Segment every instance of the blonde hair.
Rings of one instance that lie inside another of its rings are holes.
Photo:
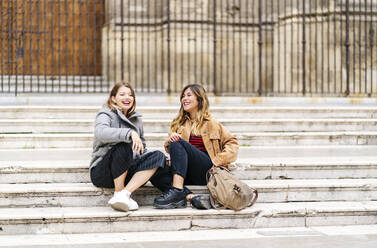
[[[201,85],[197,84],[191,84],[184,87],[180,95],[181,106],[177,116],[173,120],[170,127],[171,132],[176,132],[180,126],[184,125],[187,120],[190,120],[190,116],[188,112],[183,110],[182,99],[185,91],[189,88],[193,93],[196,97],[198,102],[198,111],[196,115],[196,119],[190,121],[193,121],[192,129],[191,132],[196,135],[200,135],[200,129],[203,125],[204,121],[210,117],[209,108],[209,103],[207,95],[205,89]]]
[[[127,117],[133,114],[136,108],[136,97],[135,92],[133,88],[130,83],[123,81],[115,84],[110,92],[109,96],[107,100],[106,105],[114,112],[117,107],[112,100],[113,95],[115,97],[121,87],[123,86],[130,89],[134,99],[132,107],[128,110],[126,115]]]

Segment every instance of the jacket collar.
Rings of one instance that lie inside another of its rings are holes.
[[[127,118],[124,114],[120,109],[116,108],[116,112],[121,119],[133,127],[137,130],[138,130],[138,129],[132,121],[131,123],[131,120],[137,118],[137,117],[141,117],[142,115],[136,112],[134,112],[131,116]]]
[[[185,140],[189,140],[191,132],[191,130],[192,122],[188,119],[187,119],[184,124],[184,125],[180,127],[182,129],[181,134],[183,139]],[[202,136],[208,135],[208,134],[210,131],[211,127],[210,123],[211,117],[210,117],[206,119],[205,119],[203,124],[201,128],[200,127],[200,132]]]
[[[142,117],[142,115],[135,111],[131,116],[127,117],[124,114],[119,108],[116,108],[116,111],[119,116],[123,119],[130,119],[140,117]]]

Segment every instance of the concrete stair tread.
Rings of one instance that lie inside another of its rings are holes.
[[[322,132],[324,131],[308,132],[303,131],[297,132],[285,132],[279,131],[273,132],[255,132],[233,133],[238,138],[240,146],[249,147],[277,145],[281,148],[294,145],[298,146],[303,145],[358,145],[366,147],[377,144],[377,131],[340,131]],[[57,132],[52,129],[48,131],[42,130],[27,129],[23,130],[24,134],[15,132],[11,130],[7,131],[7,134],[0,134],[0,138],[3,142],[0,143],[0,149],[28,148],[87,148],[92,147],[93,138],[93,134],[87,131],[86,127],[82,133],[72,133],[69,131],[62,133]],[[167,133],[155,132],[157,133],[146,132],[145,137],[148,147],[155,147],[159,150],[163,150],[163,143],[167,137]]]
[[[226,229],[208,230],[183,230],[179,231],[151,232],[105,233],[94,234],[90,233],[74,234],[50,234],[28,235],[0,235],[0,247],[24,247],[48,246],[52,247],[55,245],[60,247],[64,245],[71,247],[89,247],[89,245],[107,247],[114,245],[140,244],[148,242],[176,242],[182,245],[186,242],[191,242],[200,241],[202,245],[206,245],[205,241],[209,241],[214,240],[222,242],[232,240],[234,245],[245,242],[250,244],[253,243],[263,244],[263,240],[267,241],[273,239],[277,241],[280,238],[291,238],[297,241],[297,237],[324,237],[339,236],[344,239],[348,236],[354,236],[377,235],[377,225],[355,225],[353,226],[297,227],[275,228]],[[361,239],[358,243],[361,244]]]
[[[288,118],[291,119],[354,119],[377,118],[377,107],[359,106],[341,107],[337,106],[333,107],[327,106],[306,106],[302,107],[298,106],[281,106],[271,107],[250,105],[252,106],[237,106],[239,107],[219,106],[214,105],[210,108],[213,116],[220,119],[228,118],[232,118],[242,119],[246,118],[259,119],[272,119],[272,121],[279,119],[283,120]],[[33,119],[36,117],[40,119],[51,119],[55,120],[74,119],[80,120],[84,119],[94,120],[96,114],[101,106],[80,105],[72,106],[39,106],[35,105],[31,106],[24,105],[20,106],[15,106],[10,105],[6,106],[0,106],[0,111],[4,119],[10,119],[14,120],[21,119]],[[157,109],[153,106],[138,106],[137,111],[143,114],[143,119],[155,119],[163,116],[167,119],[171,120],[178,112],[179,106],[161,106]]]
[[[345,118],[322,118],[324,119],[318,118],[313,119],[305,118],[307,119],[297,118],[286,118],[282,119],[270,118],[266,119],[246,118],[224,118],[226,119],[217,118],[218,121],[224,123],[244,123],[248,124],[269,123],[288,123],[292,122],[303,123],[311,123],[309,122],[318,123],[322,122],[329,123],[344,123],[342,124],[351,123],[377,123],[377,118],[357,118],[353,119]],[[15,123],[13,124],[24,123],[41,123],[45,124],[58,123],[86,123],[93,124],[95,119],[81,119],[77,118],[71,119],[42,119],[34,118],[32,119],[1,119],[0,124]],[[157,119],[143,118],[143,123],[168,123],[172,121],[171,119]]]
[[[290,166],[305,167],[322,166],[320,167],[333,166],[372,166],[377,165],[377,155],[375,156],[328,156],[318,157],[320,156],[312,157],[289,157],[255,158],[240,158],[234,163],[236,164],[235,169],[239,166],[244,168],[244,166],[253,167],[263,166],[278,167],[286,167]],[[1,160],[0,163],[1,166]]]
[[[373,212],[377,213],[377,201],[345,202],[303,202],[281,203],[257,203],[253,206],[237,212],[230,210],[219,210],[211,209],[206,211],[202,211],[190,208],[163,210],[154,208],[150,206],[143,206],[137,211],[122,212],[116,211],[108,207],[59,207],[37,208],[0,208],[0,223],[16,221],[21,222],[28,222],[32,220],[43,222],[48,222],[49,220],[64,219],[106,218],[119,218],[126,217],[130,218],[151,217],[160,218],[164,217],[177,218],[185,216],[196,216],[198,217],[211,215],[216,216],[226,215],[233,216],[247,216],[254,213],[269,215],[273,213],[275,215],[288,215],[292,213],[299,213],[308,215],[313,215],[325,213],[358,212]]]
[[[342,110],[346,111],[353,110],[366,110],[377,111],[377,106],[356,106],[358,105],[350,106],[343,106],[329,105],[323,106],[319,105],[309,106],[260,106],[256,105],[242,106],[216,106],[217,105],[209,107],[212,109],[217,110],[227,110],[231,111],[240,110],[249,110],[247,109],[256,110],[292,110],[316,110],[320,111],[329,110]],[[49,106],[33,105],[0,105],[0,110],[3,111],[11,111],[11,112],[22,109],[35,110],[43,110],[47,109],[56,110],[95,110],[99,110],[102,106],[81,104],[79,105],[53,105]],[[175,106],[159,106],[159,109],[164,110],[179,110],[179,105]],[[147,106],[137,106],[137,110],[147,110],[156,111],[156,107],[152,106]]]
[[[265,166],[274,167],[286,167],[290,166],[305,167],[322,166],[320,167],[333,166],[373,166],[377,165],[377,155],[375,156],[344,156],[322,157],[302,157],[304,158],[295,157],[262,158],[238,158],[230,168],[233,170],[239,168],[245,169],[253,167]],[[41,169],[49,170],[70,169],[88,169],[88,167],[90,160],[69,160],[63,161],[47,160],[19,161],[15,160],[9,161],[0,161],[0,171],[5,172],[5,170],[11,171]]]
[[[256,136],[254,137],[263,136],[327,136],[331,135],[335,136],[344,135],[359,135],[357,134],[364,135],[376,135],[377,131],[318,131],[314,132],[302,131],[297,132],[285,131],[280,131],[278,132],[251,132],[235,133],[234,135],[238,137],[251,137]]]
[[[299,158],[315,157],[319,158],[332,156],[339,157],[345,154],[349,157],[375,157],[377,153],[377,145],[289,145],[285,146],[273,145],[256,145],[254,146],[240,146],[239,151],[239,159],[259,158],[277,158],[291,156],[295,156]],[[62,148],[52,147],[48,148],[29,147],[13,148],[0,148],[0,161],[11,161],[17,158],[17,160],[33,161],[37,159],[46,161],[57,160],[65,161],[74,160],[90,160],[92,149],[91,147]],[[148,150],[163,150],[162,146],[160,147],[148,147]]]
[[[241,179],[246,180],[251,179],[255,180],[288,179],[348,179],[377,178],[377,156],[356,156],[340,157],[342,156],[324,157],[301,157],[253,158],[255,157],[245,158],[241,157],[229,167],[234,175]],[[0,172],[2,175],[0,178],[0,183],[56,183],[80,183],[90,182],[90,177],[88,171],[89,159],[85,160],[55,160],[53,154],[51,154],[51,160],[33,160],[15,161],[0,160]]]
[[[316,189],[320,189],[325,190],[329,188],[333,190],[360,189],[358,190],[377,190],[377,179],[313,179],[295,180],[291,179],[289,180],[242,180],[250,186],[261,191],[275,191],[295,189],[309,190]],[[18,194],[22,193],[26,194],[31,193],[60,193],[95,192],[100,193],[104,191],[111,192],[114,190],[95,187],[90,183],[37,183],[23,184],[19,183],[17,184],[0,184],[0,194]],[[187,186],[195,192],[202,191],[208,192],[206,186]],[[152,190],[157,192],[158,190],[151,185],[146,185],[139,189],[139,191],[145,191]]]
[[[239,133],[233,132],[233,135],[239,138],[244,138],[261,137],[265,136],[269,137],[282,136],[322,136],[359,135],[369,135],[373,136],[377,135],[377,131],[318,131],[314,132],[302,131],[297,132],[283,131],[277,132],[245,132]],[[84,132],[74,132],[72,133],[3,133],[5,134],[0,133],[0,137],[7,138],[7,137],[12,138],[70,138],[74,137],[83,138],[93,138],[93,132],[82,133]],[[152,133],[149,132],[144,134],[145,137],[155,138],[159,138],[163,141],[167,137],[167,133],[162,133],[160,132]]]
[[[311,106],[315,107],[319,106],[340,107],[375,107],[376,102],[374,98],[368,97],[256,97],[234,96],[216,96],[210,95],[209,100],[211,106],[269,106],[289,106],[296,107]],[[48,93],[41,94],[35,93],[21,93],[15,97],[13,93],[9,94],[4,93],[0,100],[0,105],[32,105],[45,106],[47,101],[48,105],[58,106],[81,105],[100,106],[105,103],[105,102],[109,94],[99,93],[83,94],[65,93],[64,94]],[[163,94],[157,94],[157,95],[140,92],[138,92],[137,95],[138,106],[155,106],[157,102],[162,106],[171,105],[173,104],[178,105],[179,101],[179,94],[173,94],[169,95]]]
[[[0,171],[9,170],[7,171],[14,170],[16,171],[21,170],[36,170],[40,169],[43,170],[76,169],[85,169],[88,171],[89,164],[90,160],[69,160],[65,161],[57,160],[43,160],[37,161],[39,160],[27,161],[20,161],[15,160],[11,161],[0,161]]]
[[[301,202],[279,203],[258,203],[241,211],[211,209],[204,211],[190,208],[165,210],[155,209],[149,206],[140,207],[138,211],[128,212],[119,212],[107,207],[56,207],[34,208],[0,208],[0,223],[2,230],[2,235],[18,234],[65,233],[103,233],[157,231],[198,230],[203,229],[235,229],[277,227],[298,227],[342,225],[374,225],[377,221],[377,201],[362,201],[348,202],[339,201],[335,202]]]

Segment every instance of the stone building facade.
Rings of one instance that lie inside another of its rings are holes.
[[[355,95],[375,94],[377,90],[377,1],[343,0],[309,0],[305,1],[287,0],[222,0],[172,0],[138,1],[127,1],[115,0],[106,2],[106,23],[102,31],[103,76],[112,81],[123,78],[132,82],[140,89],[147,88],[157,91],[169,90],[175,92],[188,82],[201,82],[211,91],[215,90],[220,93],[260,93],[270,95],[295,95],[304,93],[315,95],[342,95],[346,90],[348,81],[350,94]]]

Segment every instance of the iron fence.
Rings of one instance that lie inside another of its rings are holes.
[[[209,91],[219,95],[276,96],[316,96],[375,96],[377,92],[377,50],[376,46],[377,32],[377,1],[373,0],[37,0],[2,0],[0,4],[1,13],[0,22],[0,58],[1,64],[0,93],[87,92],[106,92],[115,81],[126,80],[132,83],[139,92],[162,93],[175,93],[180,91],[185,84],[195,82],[203,84]]]

